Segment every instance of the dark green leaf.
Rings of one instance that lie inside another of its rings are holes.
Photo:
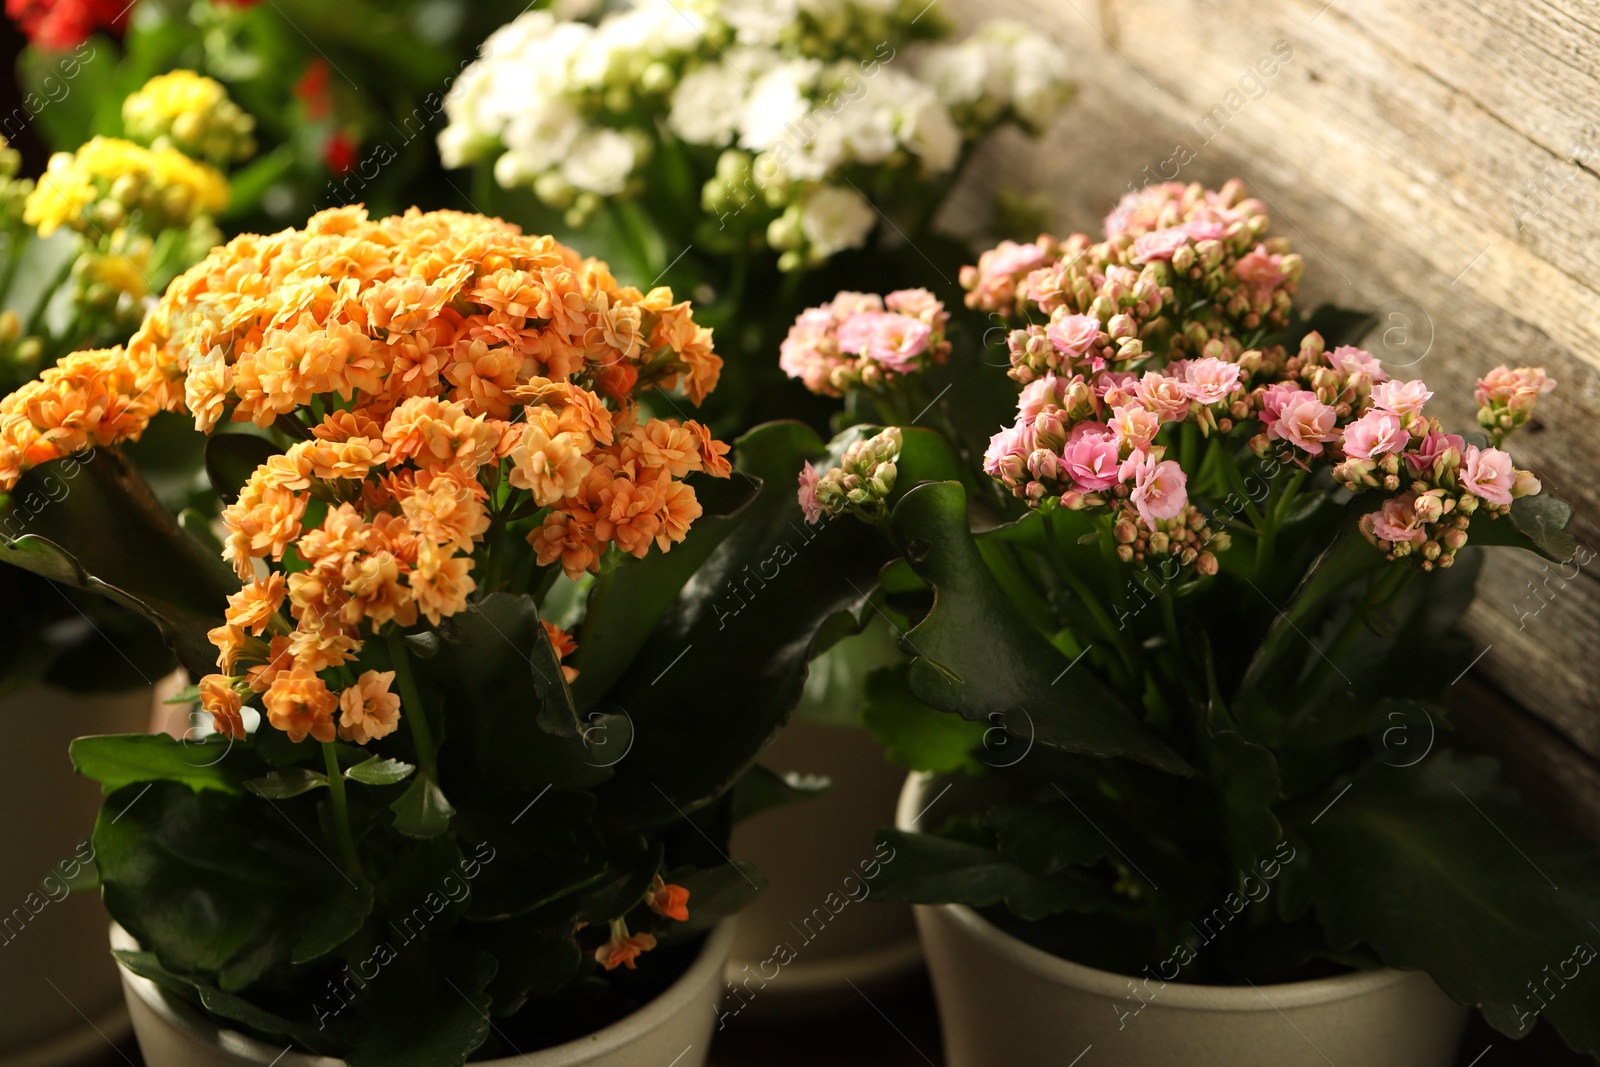
[[[346,885],[330,899],[321,900],[313,911],[311,920],[293,947],[290,962],[297,965],[314,961],[332,952],[358,932],[372,913],[374,900],[374,891],[371,885],[362,884],[355,886]]]
[[[880,855],[885,846],[891,850],[871,888],[877,899],[925,904],[961,903],[978,909],[1004,903],[1019,918],[1032,921],[1066,910],[1089,911],[1099,907],[1102,895],[1087,879],[1041,878],[987,848],[934,835],[892,830],[879,830]]]
[[[755,899],[768,883],[754,865],[746,862],[736,862],[705,869],[678,868],[665,875],[665,880],[689,890],[687,906],[690,914],[688,922],[671,924],[663,936],[663,940],[680,940],[704,931],[722,919],[741,910]]]
[[[1483,546],[1504,546],[1519,547],[1559,563],[1568,563],[1577,551],[1577,541],[1568,529],[1573,513],[1571,506],[1565,501],[1546,492],[1514,499],[1508,516],[1496,519],[1474,516],[1469,533],[1471,543]]]
[[[244,785],[251,793],[269,800],[282,800],[308,792],[314,789],[327,787],[328,779],[326,774],[305,768],[293,767],[275,771],[263,777],[246,780]]]
[[[1078,671],[1066,686],[1056,687],[1072,665],[1042,634],[1021,620],[1015,607],[995,582],[967,528],[964,490],[954,482],[928,483],[909,492],[895,509],[891,521],[906,558],[936,593],[933,610],[906,636],[906,645],[916,654],[908,673],[909,690],[925,703],[981,723],[998,714],[1007,731],[1068,751],[1100,756],[1124,756],[1175,773],[1189,773],[1190,767],[1136,718],[1090,672]]]
[[[216,433],[207,438],[204,451],[204,467],[213,488],[226,505],[236,502],[239,492],[256,470],[272,456],[281,453],[282,449],[266,438],[252,433]]]
[[[113,449],[101,449],[89,454],[67,457],[28,470],[11,493],[0,496],[0,560],[62,583],[104,594],[149,617],[192,674],[201,675],[214,670],[215,654],[206,633],[221,623],[227,595],[238,587],[238,581],[218,557],[209,554],[184,534],[128,461]]]
[[[738,442],[738,468],[761,479],[761,492],[683,590],[606,701],[637,724],[633,754],[615,766],[616,778],[598,791],[604,813],[627,825],[667,824],[710,803],[731,787],[786,719],[800,697],[814,636],[830,618],[845,611],[858,618],[886,552],[874,531],[847,517],[807,526],[796,499],[796,480],[804,461],[822,450],[812,431],[796,423],[772,423],[757,428]]]
[[[433,838],[448,831],[454,810],[433,778],[426,775],[418,775],[400,797],[390,805],[394,815],[394,826],[400,833],[416,838]]]
[[[767,811],[821,795],[832,786],[827,776],[807,775],[791,772],[782,776],[757,763],[748,769],[740,778],[733,791],[733,819],[736,823]]]
[[[1494,761],[1441,752],[1416,768],[1374,767],[1317,817],[1296,827],[1311,845],[1319,876],[1312,881],[1317,913],[1335,949],[1370,943],[1388,966],[1427,970],[1447,993],[1462,1003],[1478,1005],[1491,1025],[1510,1036],[1522,1036],[1542,1014],[1577,1051],[1600,1055],[1600,971],[1593,948],[1600,940],[1593,923],[1600,914],[1600,865],[1592,844],[1561,835],[1492,784]]]

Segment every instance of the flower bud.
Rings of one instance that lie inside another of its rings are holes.
[[[1531,471],[1523,470],[1517,470],[1515,474],[1513,485],[1511,489],[1511,495],[1515,498],[1537,494],[1542,490],[1541,482]]]

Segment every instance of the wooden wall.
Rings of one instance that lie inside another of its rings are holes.
[[[1474,378],[1497,363],[1544,365],[1561,385],[1541,402],[1539,421],[1512,439],[1509,451],[1577,509],[1572,529],[1584,548],[1565,570],[1522,553],[1495,552],[1468,621],[1483,654],[1473,670],[1524,706],[1467,697],[1463,725],[1476,740],[1507,753],[1514,774],[1561,819],[1600,840],[1600,166],[1600,6],[1584,0],[1047,0],[942,0],[945,15],[963,27],[996,15],[1031,21],[1069,51],[1080,86],[1079,100],[1040,142],[1003,131],[944,219],[955,229],[982,229],[982,196],[1000,187],[1049,193],[1056,230],[1096,232],[1115,198],[1153,178],[1216,183],[1238,174],[1273,208],[1274,224],[1308,259],[1303,300],[1380,310],[1383,320],[1366,345],[1399,372],[1427,378],[1449,423],[1472,426]]]

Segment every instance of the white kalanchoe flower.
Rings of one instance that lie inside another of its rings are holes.
[[[745,106],[747,89],[746,74],[727,63],[719,63],[695,70],[682,78],[673,93],[666,126],[680,139],[693,144],[723,146],[733,142]]]
[[[876,210],[856,190],[835,186],[821,186],[808,194],[801,204],[800,229],[812,257],[820,260],[846,249],[861,247],[877,221]]]
[[[561,173],[574,187],[608,197],[621,192],[632,172],[637,156],[633,143],[626,135],[610,129],[596,128],[584,134],[571,146],[562,164]]]

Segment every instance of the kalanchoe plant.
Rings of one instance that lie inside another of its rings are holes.
[[[638,0],[604,7],[593,20],[563,20],[550,10],[529,11],[485,40],[478,59],[451,87],[438,148],[448,166],[476,165],[475,200],[512,219],[556,232],[578,226],[627,277],[664,277],[696,295],[703,317],[725,333],[729,378],[707,409],[716,427],[744,425],[753,413],[813,416],[826,408],[776,378],[769,351],[800,309],[825,293],[873,285],[889,262],[911,271],[934,259],[951,277],[970,252],[933,230],[933,218],[980,138],[1006,122],[1041,131],[1072,96],[1065,54],[1039,33],[1015,23],[991,23],[960,43],[944,43],[940,10],[912,0],[741,2],[734,0]]]
[[[721,362],[686,301],[618,285],[604,264],[482,216],[416,212],[375,222],[355,207],[317,214],[303,230],[236,238],[177,279],[127,347],[76,353],[0,403],[0,482],[11,514],[52,478],[70,478],[71,490],[5,536],[4,560],[112,597],[152,617],[194,675],[211,735],[92,737],[74,744],[75,765],[107,789],[94,840],[106,906],[141,945],[121,961],[226,1025],[361,1064],[447,1064],[574,1039],[626,1014],[679,974],[700,933],[757,891],[758,875],[724,855],[731,817],[784,799],[783,783],[757,770],[736,806],[732,790],[799,697],[812,631],[861,599],[847,590],[810,587],[794,567],[733,631],[708,594],[768,555],[795,504],[787,475],[819,442],[795,425],[769,426],[741,442],[744,476],[733,480],[726,447],[696,422],[644,417],[638,397],[677,388],[691,404],[715,387]],[[119,452],[164,411],[190,414],[204,442],[212,505],[171,516]],[[821,560],[836,550],[837,535],[807,546]]]
[[[1481,545],[1515,545],[1559,559],[1571,556],[1570,511],[1499,447],[1553,383],[1538,368],[1492,369],[1475,392],[1486,435],[1450,433],[1424,408],[1432,394],[1421,380],[1395,380],[1371,354],[1337,339],[1362,327],[1361,317],[1327,310],[1304,321],[1290,303],[1303,266],[1236,182],[1217,192],[1171,184],[1130,195],[1108,219],[1105,237],[1002,244],[961,275],[969,306],[988,315],[1021,396],[980,459],[956,428],[961,400],[936,405],[923,426],[853,427],[800,475],[799,506],[811,521],[851,512],[885,533],[896,554],[880,573],[875,604],[898,623],[909,662],[874,677],[866,716],[894,752],[921,754],[912,766],[944,770],[990,762],[987,802],[928,813],[929,833],[884,832],[900,857],[874,890],[878,898],[971,905],[1017,937],[1076,961],[1137,977],[1228,983],[1281,981],[1380,963],[1429,971],[1447,993],[1518,1037],[1544,1015],[1576,1049],[1600,1053],[1600,969],[1587,968],[1600,919],[1600,866],[1591,845],[1555,833],[1498,782],[1494,761],[1454,750],[1438,700],[1474,660],[1458,621],[1471,600]],[[946,712],[1016,739],[1005,759],[952,759]]]

